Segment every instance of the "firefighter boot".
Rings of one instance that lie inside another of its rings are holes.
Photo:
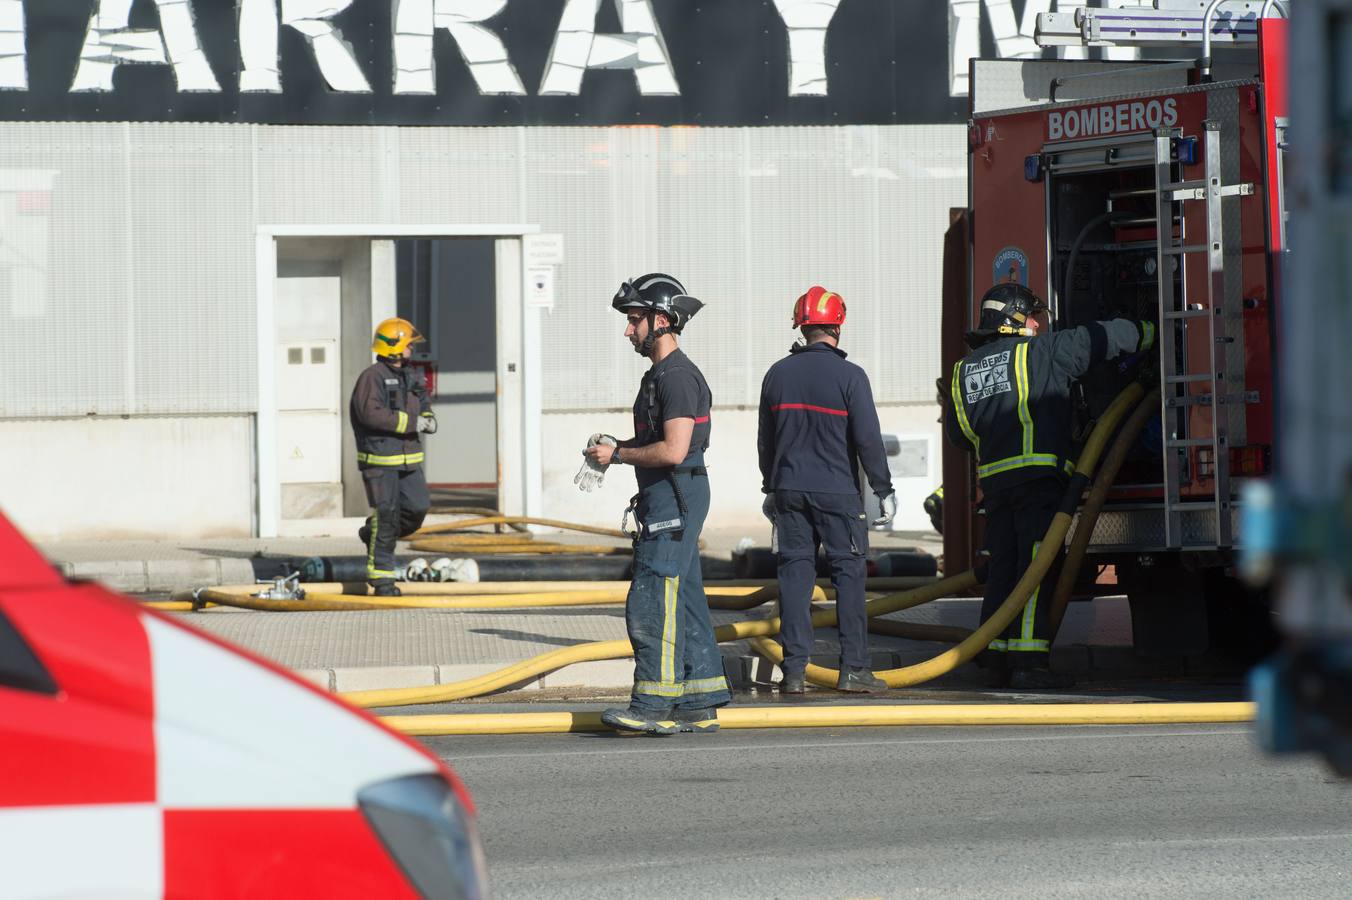
[[[779,685],[780,692],[783,694],[805,694],[805,677],[804,673],[793,673],[785,672]]]
[[[836,689],[843,692],[864,693],[878,693],[887,691],[888,687],[886,683],[879,679],[867,668],[854,668],[844,667],[841,671],[837,682]]]
[[[694,709],[684,709],[678,708],[673,711],[673,718],[678,726],[680,732],[689,733],[710,733],[717,732],[720,728],[716,708],[712,707]]]
[[[627,708],[608,708],[602,714],[601,719],[604,724],[618,730],[665,736],[677,733],[679,727],[670,711],[663,713],[631,706]]]
[[[392,582],[380,582],[373,584],[373,595],[379,597],[397,597],[402,596],[402,591]]]

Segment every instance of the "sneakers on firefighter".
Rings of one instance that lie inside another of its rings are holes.
[[[780,694],[804,694],[806,685],[804,673],[785,673],[779,685]]]
[[[386,582],[374,585],[373,591],[373,595],[379,597],[398,597],[402,596],[402,591],[393,583]]]
[[[678,727],[680,732],[689,733],[710,733],[717,732],[720,728],[715,707],[696,709],[684,709],[678,708],[674,710],[672,716]]]
[[[1013,668],[1010,673],[1009,686],[1015,689],[1027,690],[1032,689],[1047,689],[1068,688],[1074,686],[1074,681],[1072,677],[1064,673],[1054,672],[1047,668]]]
[[[888,691],[888,686],[885,682],[877,678],[868,668],[845,668],[841,672],[837,682],[836,689],[843,692],[862,693],[878,693]]]
[[[671,735],[676,733],[680,728],[670,712],[659,715],[651,711],[630,707],[606,709],[600,717],[603,723],[617,730],[637,732],[653,735]]]

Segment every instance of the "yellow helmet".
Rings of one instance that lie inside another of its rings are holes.
[[[410,344],[424,341],[423,337],[411,323],[404,319],[395,317],[385,320],[378,325],[373,338],[372,350],[376,355],[384,357],[399,357]]]

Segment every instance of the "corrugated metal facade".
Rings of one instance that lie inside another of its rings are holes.
[[[676,273],[709,306],[687,333],[721,406],[754,405],[761,375],[792,341],[787,315],[794,297],[814,281],[828,284],[851,304],[845,345],[872,374],[879,403],[930,402],[937,369],[941,246],[949,208],[966,202],[964,127],[952,125],[762,128],[415,128],[116,123],[5,123],[0,148],[0,324],[7,335],[32,335],[32,346],[60,350],[49,377],[34,380],[31,358],[12,350],[0,358],[0,418],[136,414],[248,413],[256,407],[255,228],[260,225],[463,225],[514,222],[565,235],[566,259],[558,274],[558,305],[547,317],[543,370],[544,410],[607,408],[626,401],[631,387],[600,376],[631,354],[608,302],[621,278],[654,268]]]

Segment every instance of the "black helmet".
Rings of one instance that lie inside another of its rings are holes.
[[[687,293],[683,285],[674,277],[661,273],[650,273],[645,275],[623,282],[612,301],[612,308],[627,314],[635,310],[646,311],[649,316],[650,333],[637,351],[645,356],[649,354],[657,338],[668,333],[680,334],[684,327],[705,304]],[[671,323],[669,328],[653,328],[653,317],[658,313],[664,314]]]
[[[974,347],[1000,336],[1011,335],[1033,336],[1036,332],[1027,326],[1027,320],[1046,309],[1045,305],[1031,290],[1019,283],[1003,282],[993,286],[982,297],[978,327],[967,335],[967,342]]]

